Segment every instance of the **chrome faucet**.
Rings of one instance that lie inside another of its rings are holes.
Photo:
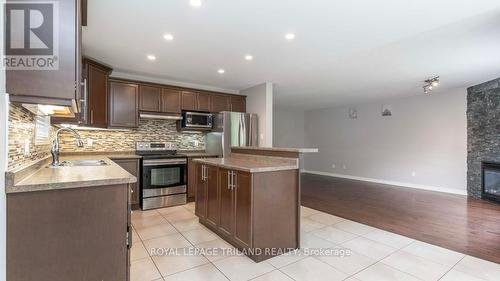
[[[60,140],[59,136],[61,131],[67,131],[71,132],[75,135],[76,141],[78,147],[83,147],[84,145],[80,135],[73,129],[69,128],[60,128],[56,133],[55,139],[54,139],[51,152],[53,160],[51,165],[54,166],[60,166],[59,158],[60,152]]]

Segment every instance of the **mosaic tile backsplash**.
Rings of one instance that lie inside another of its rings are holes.
[[[205,133],[181,133],[176,130],[176,121],[170,120],[164,120],[140,119],[139,128],[131,130],[78,130],[85,145],[83,148],[77,147],[74,137],[69,133],[65,132],[61,133],[61,152],[104,152],[127,151],[135,150],[135,142],[140,141],[172,142],[177,149],[194,150],[205,148]],[[51,145],[35,145],[34,136],[35,126],[34,115],[20,105],[11,104],[9,112],[8,169],[11,170],[31,163],[46,157],[50,155]],[[27,138],[30,144],[30,153],[26,157],[24,154],[24,143]],[[51,141],[57,128],[53,127]],[[88,145],[90,139],[92,139],[92,146]]]
[[[44,158],[50,154],[51,148],[51,144],[39,145],[35,145],[35,115],[26,109],[19,105],[11,104],[9,106],[8,141],[8,171],[24,165]],[[24,154],[25,140],[29,142],[30,151],[28,155]]]
[[[135,142],[140,141],[169,142],[174,144],[177,149],[193,150],[196,149],[204,149],[205,135],[202,133],[179,133],[176,128],[176,121],[172,120],[161,120],[141,119],[138,129],[124,131],[114,130],[108,130],[104,131],[96,130],[89,131],[85,130],[78,130],[79,135],[80,134],[85,146],[82,148],[77,147],[75,140],[71,133],[65,132],[61,134],[61,148],[63,152],[99,152],[122,151],[128,151],[135,150]],[[93,143],[91,147],[88,144],[88,139],[92,139]]]

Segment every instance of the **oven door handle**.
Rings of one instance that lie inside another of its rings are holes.
[[[157,160],[144,160],[143,162],[143,166],[154,166],[166,164],[168,165],[171,164],[185,164],[187,163],[185,159],[180,160],[178,159],[159,159]]]

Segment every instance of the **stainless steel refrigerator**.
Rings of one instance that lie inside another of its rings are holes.
[[[206,135],[206,151],[209,153],[215,153],[222,157],[228,156],[230,154],[232,146],[258,146],[258,116],[254,114],[234,112],[222,112],[215,115],[214,130]]]

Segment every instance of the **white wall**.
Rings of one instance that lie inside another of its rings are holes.
[[[305,111],[285,109],[287,108],[274,107],[273,116],[273,146],[277,147],[281,147],[300,148],[305,147],[304,123],[305,115]]]
[[[414,97],[360,105],[356,106],[358,113],[358,119],[348,119],[349,107],[345,107],[308,111],[305,115],[305,143],[307,147],[319,147],[319,153],[307,154],[305,158],[305,169],[325,174],[341,175],[357,179],[369,180],[412,187],[443,191],[461,194],[466,194],[466,167],[467,145],[466,112],[466,89],[445,93],[434,92],[431,96],[420,95]],[[381,117],[381,104],[390,104],[393,108],[393,117]],[[333,163],[336,167],[332,168]]]
[[[246,109],[248,113],[255,113],[258,115],[259,123],[258,121],[259,139],[259,146],[264,147],[272,147],[273,143],[273,84],[268,82],[240,91],[240,93],[247,96],[246,101]]]
[[[6,280],[6,205],[5,182],[5,173],[7,166],[7,119],[8,113],[7,98],[5,84],[5,72],[0,66],[0,280]],[[4,12],[3,8],[5,4],[5,0],[0,0],[0,22],[4,23]],[[3,28],[2,26],[0,29],[0,38],[4,39]],[[0,48],[0,58],[3,58],[3,48]]]

